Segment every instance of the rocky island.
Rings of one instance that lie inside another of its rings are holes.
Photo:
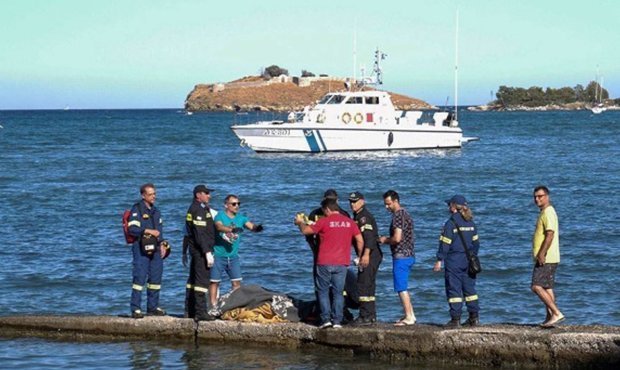
[[[201,111],[271,111],[282,112],[301,111],[306,106],[314,103],[329,92],[344,91],[350,82],[350,78],[344,78],[325,76],[309,76],[295,77],[281,74],[277,76],[247,76],[237,80],[226,83],[198,84],[188,95],[185,102],[185,109],[190,112]],[[435,107],[421,100],[394,93],[390,93],[393,102],[397,109],[408,110],[436,109]],[[367,90],[372,88],[365,86]]]

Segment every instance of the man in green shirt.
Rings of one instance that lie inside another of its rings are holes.
[[[550,203],[549,192],[548,188],[544,186],[539,186],[534,189],[534,203],[539,207],[540,211],[537,221],[532,244],[532,251],[535,264],[533,272],[531,290],[539,297],[546,307],[546,319],[541,325],[545,327],[550,327],[564,320],[564,316],[557,307],[553,290],[556,270],[560,261],[559,242],[559,225],[557,215],[554,208]]]

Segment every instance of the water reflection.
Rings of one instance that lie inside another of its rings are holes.
[[[129,345],[130,350],[129,361],[133,369],[141,369],[158,370],[163,368],[161,352],[158,346],[156,346],[150,343],[136,342],[131,342]]]

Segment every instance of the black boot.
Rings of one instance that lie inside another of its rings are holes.
[[[452,318],[449,322],[444,325],[444,327],[449,328],[456,328],[460,327],[460,318]]]
[[[216,319],[214,316],[209,315],[207,308],[206,297],[205,293],[201,292],[194,291],[194,296],[195,312],[194,321],[212,321]]]
[[[469,312],[469,317],[463,324],[464,326],[468,326],[472,327],[480,325],[479,324],[479,317],[478,313]]]

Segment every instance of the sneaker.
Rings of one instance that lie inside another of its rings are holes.
[[[342,328],[342,325],[341,324],[335,324],[332,326],[334,329],[338,329]]]
[[[449,322],[444,325],[444,327],[449,328],[455,328],[460,327],[460,318],[452,318]]]
[[[322,329],[323,329],[327,328],[332,327],[332,323],[330,322],[325,322],[322,324],[317,328]]]
[[[147,311],[147,316],[165,316],[166,314],[165,310],[162,309],[158,307],[154,310],[150,311]]]
[[[131,313],[131,317],[135,319],[140,319],[144,318],[144,314],[140,311],[142,310],[136,310]]]
[[[196,314],[195,318],[194,316],[194,321],[198,322],[199,321],[212,321],[216,320],[216,317],[211,315],[207,313],[202,313],[204,314]]]

